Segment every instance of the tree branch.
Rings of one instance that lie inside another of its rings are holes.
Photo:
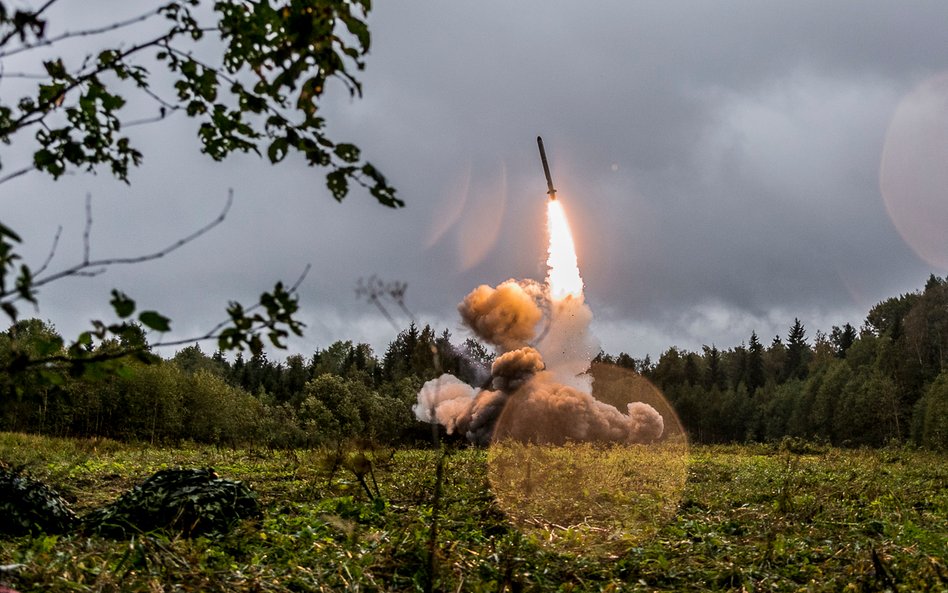
[[[92,222],[91,199],[91,194],[87,192],[85,203],[85,216],[86,214],[83,236],[83,264],[88,264],[90,257],[90,241]]]
[[[0,40],[0,47],[5,46],[13,37],[22,32],[23,31],[15,27]],[[47,0],[47,2],[34,12],[32,15],[34,19],[38,17],[58,0]]]
[[[200,336],[160,342],[94,353],[85,356],[77,356],[66,354],[60,354],[38,358],[23,359],[17,360],[18,368],[22,369],[60,365],[73,365],[77,364],[86,365],[117,360],[131,356],[147,353],[153,348],[158,348],[188,345],[205,341],[218,339],[221,331],[229,324],[231,320],[227,320],[219,323]],[[311,264],[307,264],[303,271],[287,292],[294,296],[311,269]],[[247,330],[251,332],[261,331],[269,326],[265,323],[260,322]],[[245,312],[250,312],[261,308],[265,305],[260,301],[247,308]]]
[[[91,198],[87,196],[86,207],[86,221],[83,236],[83,260],[79,263],[43,277],[36,276],[30,286],[34,289],[39,288],[66,277],[77,276],[94,276],[104,272],[106,268],[116,265],[136,264],[159,259],[175,251],[199,238],[217,226],[223,223],[233,203],[233,189],[228,191],[228,196],[225,206],[218,216],[207,224],[194,232],[157,251],[137,256],[109,258],[95,260],[91,259],[91,228],[92,224],[91,205]],[[8,299],[4,302],[13,302],[23,298],[15,291],[8,290],[0,294],[0,300]]]
[[[390,299],[405,313],[409,320],[414,321],[414,316],[405,304],[404,298],[408,283],[395,281],[386,283],[373,274],[366,282],[361,277],[356,284],[356,297],[365,297],[368,301],[376,306],[383,315],[397,331],[400,327],[382,302],[384,298]]]
[[[46,47],[67,39],[97,35],[129,26],[146,20],[159,14],[159,8],[135,17],[98,28],[68,32],[63,33],[54,37],[44,38],[34,43],[24,45],[8,51],[0,52],[0,59],[41,47]],[[13,31],[0,41],[0,47],[6,44],[16,31]],[[46,5],[33,15],[37,16],[50,5],[57,0],[49,0]]]
[[[9,136],[26,127],[42,121],[48,113],[58,106],[61,101],[57,98],[56,100],[38,103],[0,131],[0,135]],[[114,61],[121,60],[144,49],[164,43],[185,32],[180,29],[174,27],[171,31],[149,41],[131,47],[119,53]],[[106,64],[99,63],[95,68],[88,72],[71,79],[70,83],[63,87],[59,97],[63,97],[95,76],[110,69]],[[39,114],[38,118],[30,119]]]
[[[63,228],[60,224],[56,231],[50,251],[46,259],[34,274],[39,275],[45,272],[55,255]]]
[[[2,184],[21,176],[35,169],[35,165],[32,165],[16,171],[5,176],[0,179],[0,184]]]
[[[228,319],[218,323],[201,336],[196,337],[156,343],[150,346],[155,348],[179,346],[209,340],[217,340],[220,336],[220,331],[232,321]],[[307,276],[311,269],[311,264],[307,264],[303,271],[297,279],[290,287],[287,292],[292,295],[298,292],[299,287]],[[263,308],[263,303],[259,301],[245,310],[246,314],[247,313]],[[263,329],[266,325],[260,324],[249,329],[251,332]]]

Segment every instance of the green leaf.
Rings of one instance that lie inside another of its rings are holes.
[[[348,168],[344,168],[334,170],[327,174],[326,181],[328,189],[332,192],[333,197],[338,201],[342,201],[348,193],[348,175],[350,171]]]
[[[51,77],[56,78],[66,78],[66,71],[63,63],[61,59],[57,59],[56,61],[50,61],[44,62],[44,68]]]
[[[112,294],[112,298],[110,302],[117,315],[121,318],[126,318],[133,314],[136,306],[134,301],[122,292],[113,289]]]
[[[352,144],[344,143],[336,144],[335,151],[336,155],[340,157],[343,160],[350,163],[358,161],[360,157],[360,151],[358,147]]]
[[[170,319],[154,311],[144,311],[139,316],[139,321],[145,326],[153,330],[161,332],[165,332],[170,330]]]
[[[4,302],[0,306],[10,319],[15,321],[17,317],[18,312],[16,306],[9,302]]]
[[[21,238],[11,229],[4,224],[0,223],[0,238],[5,237],[9,237],[12,241],[17,242],[21,242]]]
[[[268,157],[273,164],[278,163],[284,159],[288,150],[288,140],[284,137],[278,137],[270,145],[268,149]]]

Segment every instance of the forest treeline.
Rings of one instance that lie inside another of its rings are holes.
[[[0,335],[0,429],[60,436],[95,436],[160,443],[188,441],[266,447],[318,446],[356,439],[391,444],[416,444],[430,440],[431,426],[416,421],[411,409],[422,384],[446,371],[473,385],[483,385],[493,354],[472,338],[455,345],[449,332],[412,325],[397,335],[380,358],[367,344],[339,341],[306,357],[296,354],[276,363],[264,354],[230,359],[220,352],[207,354],[194,344],[167,359],[128,361],[106,376],[48,377],[40,366],[17,369],[17,359],[52,353],[30,351],[49,344],[56,331],[50,324],[32,318],[16,324]],[[726,349],[705,345],[699,353],[670,347],[656,361],[601,352],[597,360],[633,370],[655,382],[675,408],[694,443],[770,441],[792,436],[844,446],[881,446],[895,441],[948,451],[948,279],[931,276],[922,290],[890,298],[873,306],[859,330],[849,324],[808,337],[805,324],[796,318],[785,336],[774,336],[766,345],[754,331],[745,343]],[[121,351],[125,345],[118,340],[96,345],[96,352]]]

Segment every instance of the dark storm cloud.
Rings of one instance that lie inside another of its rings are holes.
[[[544,278],[543,183],[534,136],[544,135],[556,183],[576,233],[581,267],[606,350],[656,354],[667,344],[733,346],[756,329],[761,336],[783,333],[797,315],[813,330],[848,321],[857,325],[873,302],[921,286],[930,271],[904,244],[887,218],[878,190],[879,159],[888,123],[898,101],[920,81],[948,67],[948,5],[937,1],[902,4],[878,2],[598,2],[594,4],[489,1],[474,3],[403,2],[378,4],[369,19],[374,41],[363,77],[365,98],[352,101],[339,87],[324,105],[333,136],[359,143],[368,159],[383,169],[409,206],[402,212],[388,211],[357,189],[340,206],[325,191],[322,173],[291,159],[277,168],[244,156],[218,165],[196,151],[192,121],[139,131],[147,162],[128,189],[105,178],[77,175],[54,184],[33,178],[6,185],[3,218],[37,244],[31,258],[42,261],[57,224],[64,224],[63,257],[81,250],[82,196],[91,191],[96,209],[95,247],[105,253],[138,252],[195,229],[215,215],[232,186],[237,199],[226,224],[167,260],[50,290],[41,313],[71,332],[103,308],[111,286],[121,287],[151,307],[167,310],[181,330],[214,325],[231,297],[250,302],[277,279],[292,281],[307,263],[314,265],[301,294],[311,332],[294,348],[305,351],[339,338],[370,341],[380,348],[397,330],[353,292],[357,279],[372,274],[408,282],[407,304],[418,320],[458,330],[453,306],[471,287],[515,278]],[[27,211],[13,194],[40,196]]]

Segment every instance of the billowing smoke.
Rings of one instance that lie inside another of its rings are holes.
[[[568,441],[588,441],[626,443],[649,443],[659,439],[664,429],[663,419],[653,407],[641,402],[628,403],[627,413],[623,413],[613,406],[596,400],[592,395],[567,385],[559,384],[551,374],[544,372],[538,374],[530,380],[527,388],[512,397],[505,412],[504,419],[497,428],[503,432],[494,436],[542,444],[562,444]]]
[[[538,302],[542,297],[542,289],[537,283],[530,281],[520,282],[509,280],[495,288],[485,285],[480,286],[469,294],[458,307],[463,322],[483,340],[505,351],[525,346],[534,339],[542,314]]]
[[[449,434],[460,433],[477,444],[488,444],[493,436],[538,443],[561,444],[568,441],[596,441],[622,443],[650,443],[660,438],[664,429],[663,417],[652,407],[642,402],[632,402],[624,412],[592,397],[592,376],[586,373],[599,347],[589,331],[592,314],[581,295],[552,300],[546,287],[535,282],[508,280],[495,288],[483,285],[468,294],[458,308],[464,323],[482,340],[495,346],[499,353],[491,368],[490,390],[475,388],[448,374],[427,382],[420,391],[413,411],[419,420],[443,425]]]

